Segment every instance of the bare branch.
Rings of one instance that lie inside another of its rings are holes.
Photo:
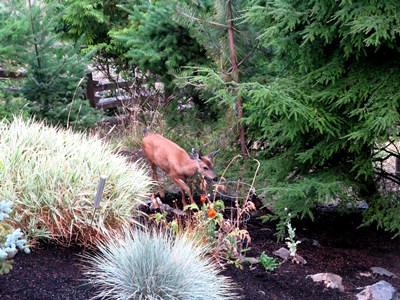
[[[387,179],[395,183],[400,185],[400,178],[397,176],[387,172],[383,170],[378,170],[380,171],[375,171],[375,174],[379,176],[380,177]]]
[[[259,43],[258,39],[256,44],[250,52],[237,64],[238,68],[249,59],[249,58],[254,52],[257,48]],[[230,68],[227,73],[231,73],[233,69],[231,68]]]
[[[225,28],[227,29],[228,27],[227,25],[221,24],[216,22],[205,20],[198,18],[197,18],[186,13],[182,11],[177,8],[178,13],[179,13],[189,18],[199,22],[203,22],[208,24],[220,27]]]

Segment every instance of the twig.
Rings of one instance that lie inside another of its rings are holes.
[[[228,26],[226,25],[211,21],[201,19],[190,15],[184,12],[177,8],[177,12],[189,18],[199,22],[203,22],[208,24],[213,25],[224,28],[228,28]]]
[[[256,159],[254,159],[258,164],[257,168],[254,174],[252,182],[249,190],[244,203],[247,203],[247,199],[249,198],[251,190],[254,188],[254,184],[258,171],[260,167],[260,162]]]
[[[222,178],[223,179],[226,172],[229,169],[230,165],[238,158],[243,156],[239,154],[237,155],[230,161],[228,165],[224,170],[217,184],[217,186],[219,186],[221,182]],[[217,190],[216,188],[214,191],[213,201],[215,201]]]

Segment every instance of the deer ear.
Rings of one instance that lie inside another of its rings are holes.
[[[217,150],[212,152],[208,154],[208,158],[212,160],[213,160],[216,155],[220,150],[221,149],[217,149]]]
[[[199,160],[200,160],[200,156],[201,157],[199,153],[193,148],[192,149],[192,155],[194,159]]]

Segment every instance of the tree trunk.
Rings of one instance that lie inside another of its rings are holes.
[[[40,60],[38,45],[36,34],[34,26],[34,22],[32,6],[31,0],[28,0],[29,7],[30,11],[30,15],[31,27],[33,36],[35,52],[36,57],[38,65],[38,69],[42,69],[41,58]]]
[[[234,30],[232,18],[232,12],[231,1],[229,0],[227,2],[227,16],[228,28],[229,44],[231,60],[232,68],[232,76],[235,83],[240,83],[239,76],[239,72],[238,65],[236,57],[234,37]],[[241,148],[242,155],[247,158],[248,154],[246,145],[245,134],[245,129],[243,123],[240,121],[243,117],[242,100],[241,96],[238,96],[236,103],[237,116],[239,121],[239,140]]]

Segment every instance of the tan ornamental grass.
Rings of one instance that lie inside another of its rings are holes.
[[[31,239],[50,239],[64,245],[74,244],[91,247],[100,240],[134,221],[133,215],[149,190],[151,182],[141,162],[127,163],[123,157],[116,155],[111,147],[96,137],[89,137],[82,133],[77,133],[65,129],[47,126],[43,122],[25,121],[19,117],[12,122],[0,121],[0,198],[14,202],[15,213],[12,217],[19,228]],[[93,218],[93,204],[99,180],[99,175],[104,173],[108,175],[100,207]]]

